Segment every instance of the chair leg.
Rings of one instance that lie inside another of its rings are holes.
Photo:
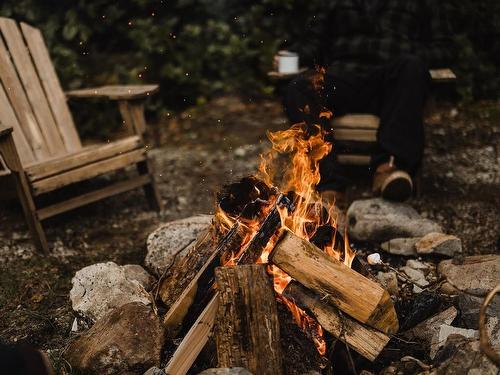
[[[49,249],[45,233],[38,217],[35,204],[31,194],[25,174],[23,172],[19,173],[14,173],[16,184],[17,193],[22,206],[27,224],[36,246],[40,250],[45,253],[49,253]]]
[[[161,211],[163,209],[163,205],[154,174],[154,170],[152,160],[148,158],[145,160],[137,163],[137,167],[139,174],[143,175],[148,173],[151,178],[151,183],[144,186],[144,191],[149,204],[151,208],[157,211]]]

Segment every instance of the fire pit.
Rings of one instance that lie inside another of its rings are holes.
[[[264,156],[257,176],[244,178],[237,182],[223,187],[217,196],[217,209],[210,235],[204,233],[176,273],[168,275],[159,286],[159,296],[170,307],[163,321],[171,334],[184,337],[165,369],[166,374],[186,374],[214,330],[219,367],[245,367],[255,374],[283,374],[283,370],[278,319],[275,298],[288,307],[296,322],[313,341],[321,356],[327,352],[324,329],[369,360],[374,360],[389,341],[389,335],[397,332],[399,323],[389,294],[378,284],[351,268],[355,255],[351,249],[346,235],[338,231],[334,203],[322,201],[315,189],[320,178],[318,163],[331,149],[331,144],[324,141],[324,133],[319,126],[309,127],[304,124],[297,124],[288,130],[267,134],[273,145],[272,151]],[[174,289],[172,280],[182,280]]]

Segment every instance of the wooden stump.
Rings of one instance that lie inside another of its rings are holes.
[[[219,291],[219,307],[217,315],[215,333],[219,367],[244,367],[254,374],[265,375],[278,375],[283,374],[283,370],[279,326],[275,296],[272,285],[264,265],[245,265],[230,267],[220,267],[215,270],[216,280]]]
[[[388,343],[390,339],[387,335],[372,328],[364,326],[360,323],[346,315],[342,315],[337,308],[321,300],[321,297],[305,287],[296,281],[292,281],[283,291],[283,296],[293,301],[299,307],[315,317],[323,328],[348,345],[360,354],[371,361],[375,360],[376,358]]]
[[[306,240],[300,238],[286,229],[269,256],[269,261],[277,266],[303,285],[321,295],[325,301],[336,306],[341,310],[359,321],[388,334],[395,334],[399,327],[398,319],[392,302],[389,293],[374,281],[370,280],[331,257]]]

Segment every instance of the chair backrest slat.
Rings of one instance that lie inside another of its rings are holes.
[[[21,23],[21,29],[32,57],[35,66],[42,85],[44,89],[57,126],[68,151],[75,151],[82,148],[81,143],[73,121],[73,119],[68,107],[66,99],[50,57],[48,50],[44,42],[41,32],[37,29],[25,23]]]
[[[22,164],[26,164],[31,163],[35,160],[35,156],[30,146],[27,141],[22,129],[6,94],[3,86],[0,81],[0,120],[2,124],[8,127],[12,127],[14,130],[12,133]]]
[[[31,148],[37,160],[42,160],[50,156],[47,144],[35,118],[28,100],[10,57],[6,47],[0,37],[0,78],[8,98],[21,127],[23,134]]]
[[[47,147],[51,156],[62,155],[68,152],[67,151],[57,127],[45,94],[41,86],[40,81],[30,56],[29,51],[25,44],[21,33],[15,21],[7,18],[0,18],[0,29],[5,40],[12,60],[17,69],[18,75],[24,87],[25,92],[44,138],[47,143]]]

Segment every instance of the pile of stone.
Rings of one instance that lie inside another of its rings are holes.
[[[382,252],[397,263],[403,261],[404,265],[397,268],[384,262],[382,267],[375,266],[373,270],[378,272],[375,277],[389,292],[395,300],[399,299],[408,285],[411,293],[417,295],[425,291],[448,301],[451,306],[441,311],[415,326],[400,333],[399,336],[425,349],[428,356],[427,362],[410,357],[404,357],[384,370],[380,374],[412,374],[416,373],[435,374],[498,374],[498,368],[479,350],[479,312],[485,296],[500,283],[500,256],[496,254],[463,256],[462,241],[456,236],[444,233],[440,225],[419,215],[417,211],[405,204],[385,201],[380,199],[354,201],[347,211],[350,238],[355,241],[371,242],[374,246],[379,245]],[[490,341],[496,349],[500,349],[500,302],[495,298],[486,312],[486,327]]]
[[[409,205],[387,202],[378,198],[354,202],[346,212],[350,241],[369,243],[371,249],[382,252],[383,263],[369,267],[373,277],[388,290],[395,302],[428,294],[446,303],[440,303],[438,309],[409,325],[402,324],[397,339],[418,346],[425,355],[417,358],[401,353],[401,358],[387,365],[380,374],[497,374],[499,369],[479,350],[479,310],[485,297],[500,281],[500,255],[463,256],[462,242],[458,237],[444,233],[440,225],[421,216]],[[118,265],[112,262],[96,264],[81,269],[74,276],[70,299],[76,316],[72,329],[74,337],[64,356],[75,370],[101,374],[135,374],[164,375],[162,368],[169,359],[165,347],[166,332],[154,302],[153,288],[171,266],[180,261],[189,251],[198,237],[210,224],[212,216],[197,216],[164,224],[148,237],[144,267],[137,265]],[[498,350],[500,343],[500,303],[495,299],[487,310],[486,323],[489,339]],[[251,374],[248,370],[241,368],[223,369],[207,369],[199,374],[210,375]],[[362,370],[362,375],[370,375],[370,371]]]

